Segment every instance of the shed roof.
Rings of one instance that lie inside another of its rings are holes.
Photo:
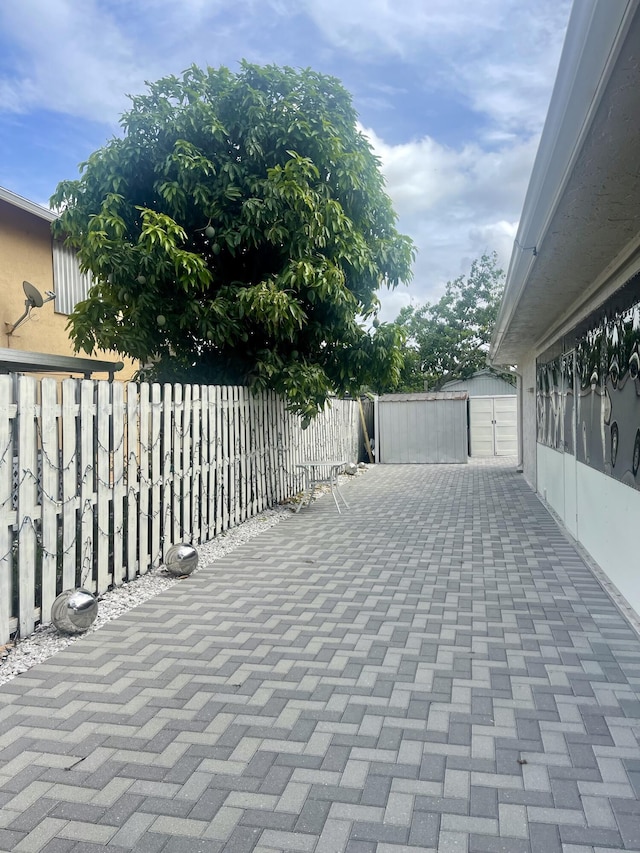
[[[439,392],[429,392],[401,393],[381,395],[378,401],[385,402],[394,402],[403,401],[407,402],[416,401],[453,400],[468,400],[468,393],[465,391],[443,391]]]

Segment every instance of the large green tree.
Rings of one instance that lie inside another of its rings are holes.
[[[473,261],[469,273],[447,283],[443,296],[437,302],[404,308],[396,320],[397,325],[403,330],[407,340],[405,359],[397,389],[405,391],[422,391],[426,387],[431,390],[439,390],[447,381],[467,378],[480,369],[486,367],[486,358],[504,286],[504,273],[498,266],[497,254],[493,252]]]
[[[70,317],[70,331],[78,350],[112,349],[143,362],[149,378],[228,384],[247,383],[257,389],[272,388],[287,396],[291,409],[312,418],[331,393],[353,393],[383,376],[392,382],[402,363],[399,332],[394,326],[380,325],[369,334],[364,322],[378,311],[377,289],[411,279],[412,242],[395,229],[396,216],[385,190],[379,163],[357,123],[351,99],[338,80],[314,72],[242,63],[239,72],[192,67],[179,78],[171,76],[149,85],[148,93],[132,98],[132,107],[122,118],[123,137],[113,139],[82,164],[80,180],[61,182],[51,202],[62,213],[54,228],[77,251],[82,267],[93,274],[96,284]]]

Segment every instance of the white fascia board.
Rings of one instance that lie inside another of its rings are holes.
[[[590,127],[630,22],[637,10],[640,0],[574,0],[552,97],[531,176],[508,270],[504,293],[489,352],[489,362],[500,364],[500,345],[526,286],[531,268],[543,250],[544,238]]]
[[[29,200],[24,198],[13,192],[4,188],[0,187],[0,200],[4,201],[8,203],[49,222],[55,221],[59,216],[49,209]]]

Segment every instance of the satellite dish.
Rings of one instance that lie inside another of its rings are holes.
[[[40,308],[44,305],[44,301],[42,296],[36,287],[27,281],[23,281],[23,289],[30,307]]]
[[[55,295],[52,291],[47,291],[47,300],[44,299],[39,291],[34,285],[27,281],[23,281],[23,289],[26,297],[25,302],[25,310],[14,324],[5,323],[6,335],[10,337],[13,333],[24,321],[29,319],[32,308],[41,308],[45,303],[55,299]]]

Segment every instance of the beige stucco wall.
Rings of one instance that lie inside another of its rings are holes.
[[[8,334],[9,329],[23,313],[25,308],[25,297],[22,285],[24,280],[31,282],[44,297],[47,290],[54,290],[51,227],[49,222],[0,199],[0,346],[12,349],[69,356],[79,355],[87,357],[88,353],[75,353],[66,328],[68,320],[66,315],[55,313],[53,300],[38,309],[33,309],[29,318],[18,327],[13,334]],[[92,357],[113,361],[124,361],[125,366],[115,377],[120,380],[129,380],[135,372],[137,364],[114,353],[98,351]],[[94,374],[94,378],[107,378],[109,374]]]

